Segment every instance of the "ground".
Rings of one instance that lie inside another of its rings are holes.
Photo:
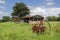
[[[55,32],[54,29],[54,28],[57,23],[60,24],[59,22],[50,22],[52,30],[51,29],[51,34],[48,34],[47,32],[43,34],[44,33],[40,34],[33,33],[31,29],[32,25],[30,25],[26,23],[18,23],[10,22],[6,22],[4,23],[0,23],[0,40],[59,40],[60,38],[60,33],[59,32]],[[47,26],[48,26],[47,22],[46,25]]]

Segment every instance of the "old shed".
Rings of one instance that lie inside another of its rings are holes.
[[[29,21],[39,21],[42,16],[38,15],[33,15],[35,16],[26,15],[28,16],[23,17],[23,21],[27,23],[29,23]]]

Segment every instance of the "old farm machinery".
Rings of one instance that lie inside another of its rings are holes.
[[[39,33],[42,33],[45,32],[46,30],[48,30],[49,34],[51,30],[51,27],[48,21],[45,22],[48,24],[48,27],[45,26],[45,24],[44,24],[44,17],[42,17],[40,18],[40,21],[39,21],[40,23],[36,24],[33,25],[32,30],[35,33],[39,34]],[[48,28],[49,27],[49,28]]]

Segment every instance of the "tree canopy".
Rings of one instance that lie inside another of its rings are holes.
[[[58,17],[54,16],[50,16],[46,17],[46,20],[51,21],[60,21],[60,13]]]
[[[49,21],[56,21],[57,19],[57,17],[53,16],[48,16],[47,19]]]
[[[6,22],[10,21],[10,16],[3,16],[2,18],[2,22]]]
[[[26,5],[27,4],[25,4],[21,2],[22,3],[16,3],[14,7],[13,6],[13,11],[11,15],[14,16],[16,16],[20,18],[21,19],[25,16],[29,14],[30,14],[30,10],[29,9]]]
[[[57,21],[60,21],[60,13],[59,16],[58,15]]]

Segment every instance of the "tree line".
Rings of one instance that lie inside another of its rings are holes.
[[[50,16],[46,17],[46,20],[51,21],[60,21],[60,15],[59,13],[58,17],[54,16]]]

